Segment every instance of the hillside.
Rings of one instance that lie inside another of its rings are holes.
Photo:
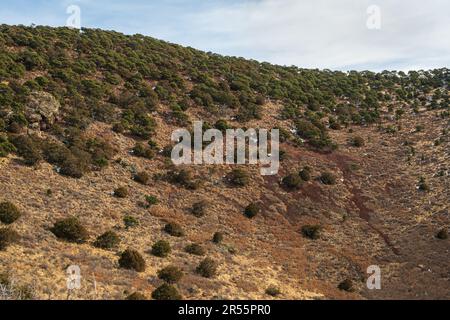
[[[450,247],[447,234],[450,226],[450,114],[448,69],[408,72],[343,72],[285,67],[198,51],[140,35],[128,36],[115,32],[87,29],[80,32],[64,28],[9,26],[0,25],[0,284],[17,287],[13,298],[58,299],[123,299],[136,291],[148,298],[166,281],[185,299],[384,299],[403,298],[414,299],[450,299]],[[211,165],[174,167],[170,160],[171,132],[180,127],[191,129],[193,120],[204,120],[204,128],[280,128],[282,166],[276,176],[261,176],[258,166]],[[367,266],[379,265],[382,272],[382,290],[366,289]],[[82,288],[68,292],[66,268],[71,265],[81,266]],[[246,215],[251,203],[257,216]],[[185,276],[175,280],[180,270]]]

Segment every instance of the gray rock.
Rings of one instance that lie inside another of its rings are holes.
[[[43,129],[52,124],[57,120],[60,112],[61,106],[55,97],[49,93],[45,92],[37,92],[35,91],[30,94],[25,110],[25,115],[28,121],[31,128],[39,128]]]

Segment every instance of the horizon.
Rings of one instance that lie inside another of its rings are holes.
[[[80,9],[80,27],[115,31],[129,35],[140,34],[183,46],[227,56],[240,57],[282,66],[295,66],[301,68],[340,71],[366,71],[380,72],[385,70],[398,71],[428,70],[446,68],[450,66],[450,41],[443,41],[450,31],[450,22],[445,16],[450,4],[440,0],[431,0],[425,9],[415,0],[407,4],[393,4],[386,0],[363,1],[343,0],[338,4],[325,0],[316,1],[314,6],[310,2],[264,0],[233,1],[215,0],[205,3],[198,0],[165,0],[149,4],[141,0],[134,0],[127,3],[83,0],[74,1],[58,0],[45,1],[41,0],[30,3],[26,0],[11,2],[0,14],[0,24],[29,26],[33,24],[54,27],[65,27],[73,12],[69,8],[74,5]]]

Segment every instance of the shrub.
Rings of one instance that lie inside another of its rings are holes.
[[[178,171],[177,170],[171,171],[168,172],[168,180],[173,183],[178,184],[188,189],[193,190],[197,189],[199,187],[199,183],[193,180],[192,174],[190,170],[184,169],[182,169]]]
[[[194,216],[198,218],[202,217],[206,215],[207,203],[206,201],[199,201],[201,202],[194,203],[192,208],[191,211]]]
[[[9,141],[7,135],[3,134],[0,134],[0,157],[5,157],[10,153],[16,151],[16,149],[14,145],[10,142]],[[1,127],[0,130],[1,132]],[[1,118],[0,120],[1,122]]]
[[[206,251],[201,245],[197,244],[193,243],[195,244],[191,244],[185,247],[185,251],[190,254],[194,255],[201,256],[205,255]]]
[[[229,183],[234,186],[241,187],[248,185],[249,181],[249,176],[247,172],[243,170],[238,168],[239,169],[235,169],[229,174],[228,179]]]
[[[214,233],[212,240],[214,243],[218,244],[222,242],[224,237],[223,233],[219,232],[215,232],[217,233]]]
[[[121,255],[119,261],[119,266],[122,268],[127,269],[134,270],[138,272],[144,272],[146,267],[146,264],[144,259],[141,254],[137,251],[132,249],[126,249]]]
[[[448,233],[446,229],[444,229],[440,230],[437,234],[436,237],[441,240],[445,240],[448,239]]]
[[[301,185],[302,184],[302,180],[298,174],[294,173],[292,173],[282,179],[282,184],[285,188],[290,190],[294,190],[298,189]]]
[[[152,195],[146,195],[145,198],[147,205],[150,206],[155,205],[159,203],[159,201],[157,197]]]
[[[158,271],[158,278],[166,282],[167,283],[172,284],[176,283],[181,280],[182,276],[183,278],[183,273],[178,267],[174,266],[168,266]]]
[[[430,191],[430,188],[426,181],[424,177],[421,177],[418,184],[418,189],[422,191],[426,192]]]
[[[0,204],[0,221],[5,224],[11,224],[17,220],[21,215],[20,211],[19,210],[15,205],[10,202],[3,202],[1,203]]]
[[[151,253],[155,256],[163,258],[168,256],[169,255],[171,251],[171,247],[169,242],[162,240],[158,241],[152,246],[152,248]]]
[[[169,284],[165,283],[153,291],[152,296],[153,299],[158,300],[181,300],[182,298],[177,289],[173,286]]]
[[[10,245],[16,242],[19,238],[19,234],[15,231],[9,228],[1,228],[0,231],[0,251],[5,250]]]
[[[332,174],[334,173],[329,172],[325,172],[320,176],[320,180],[323,184],[328,185],[332,185],[336,184],[336,177]]]
[[[255,203],[251,203],[246,207],[244,212],[245,216],[251,219],[255,217],[260,211],[260,207]]]
[[[125,198],[127,197],[129,193],[127,188],[122,186],[114,190],[114,196],[118,198]]]
[[[112,128],[113,131],[117,133],[121,133],[120,134],[124,132],[125,130],[125,128],[123,124],[119,122],[120,123],[115,123]]]
[[[338,289],[343,291],[352,292],[354,291],[353,284],[352,280],[348,279],[344,279],[338,286]]]
[[[144,172],[138,172],[136,175],[135,173],[134,180],[137,182],[144,185],[147,185],[150,179],[150,177],[148,173]]]
[[[281,294],[281,292],[279,288],[274,286],[271,286],[267,288],[265,292],[266,294],[271,296],[274,297],[275,297]]]
[[[76,243],[82,243],[86,241],[88,237],[88,233],[86,229],[81,224],[77,218],[73,217],[70,217],[65,219],[59,220],[55,223],[51,230],[54,235],[58,238],[71,242]]]
[[[171,223],[167,223],[164,228],[164,231],[170,235],[176,237],[180,237],[184,236],[184,232],[182,228],[179,224],[172,222]]]
[[[145,147],[142,143],[138,143],[134,146],[133,151],[133,155],[137,156],[138,157],[142,157],[148,159],[153,159],[155,155],[154,151],[147,147]]]
[[[105,249],[110,249],[114,248],[118,246],[120,242],[120,238],[119,237],[115,232],[111,231],[107,231],[98,237],[94,243],[94,246],[98,248]]]
[[[14,138],[12,142],[17,150],[18,155],[22,157],[25,164],[31,166],[36,164],[42,159],[42,155],[40,147],[38,141],[27,136],[19,136]]]
[[[355,136],[350,139],[351,145],[355,147],[363,147],[365,144],[365,142],[363,138],[359,136]]]
[[[196,272],[203,277],[207,278],[211,278],[215,276],[217,272],[218,264],[213,259],[209,258],[205,258],[196,268]]]
[[[142,300],[148,300],[146,296],[139,292],[135,292],[131,294],[126,297],[126,300],[137,300],[135,301]]]
[[[299,174],[300,178],[304,181],[310,181],[311,179],[311,169],[308,167],[306,167],[301,170],[300,170]]]
[[[320,236],[321,226],[317,225],[306,225],[302,227],[301,231],[304,237],[314,240],[319,239]]]
[[[129,215],[126,215],[123,219],[124,224],[127,229],[130,228],[135,227],[139,225],[139,221],[134,217]]]

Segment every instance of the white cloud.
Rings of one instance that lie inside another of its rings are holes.
[[[193,25],[189,39],[194,40],[193,46],[213,51],[263,60],[281,64],[315,68],[346,69],[350,68],[379,70],[386,68],[393,69],[428,68],[450,66],[450,21],[447,16],[450,11],[450,2],[443,0],[430,0],[425,3],[419,0],[405,1],[381,0],[376,1],[354,0],[316,0],[312,1],[288,0],[258,0],[219,6],[193,14],[189,18]],[[367,9],[373,3],[381,8],[381,30],[369,30],[365,24],[368,18]]]

